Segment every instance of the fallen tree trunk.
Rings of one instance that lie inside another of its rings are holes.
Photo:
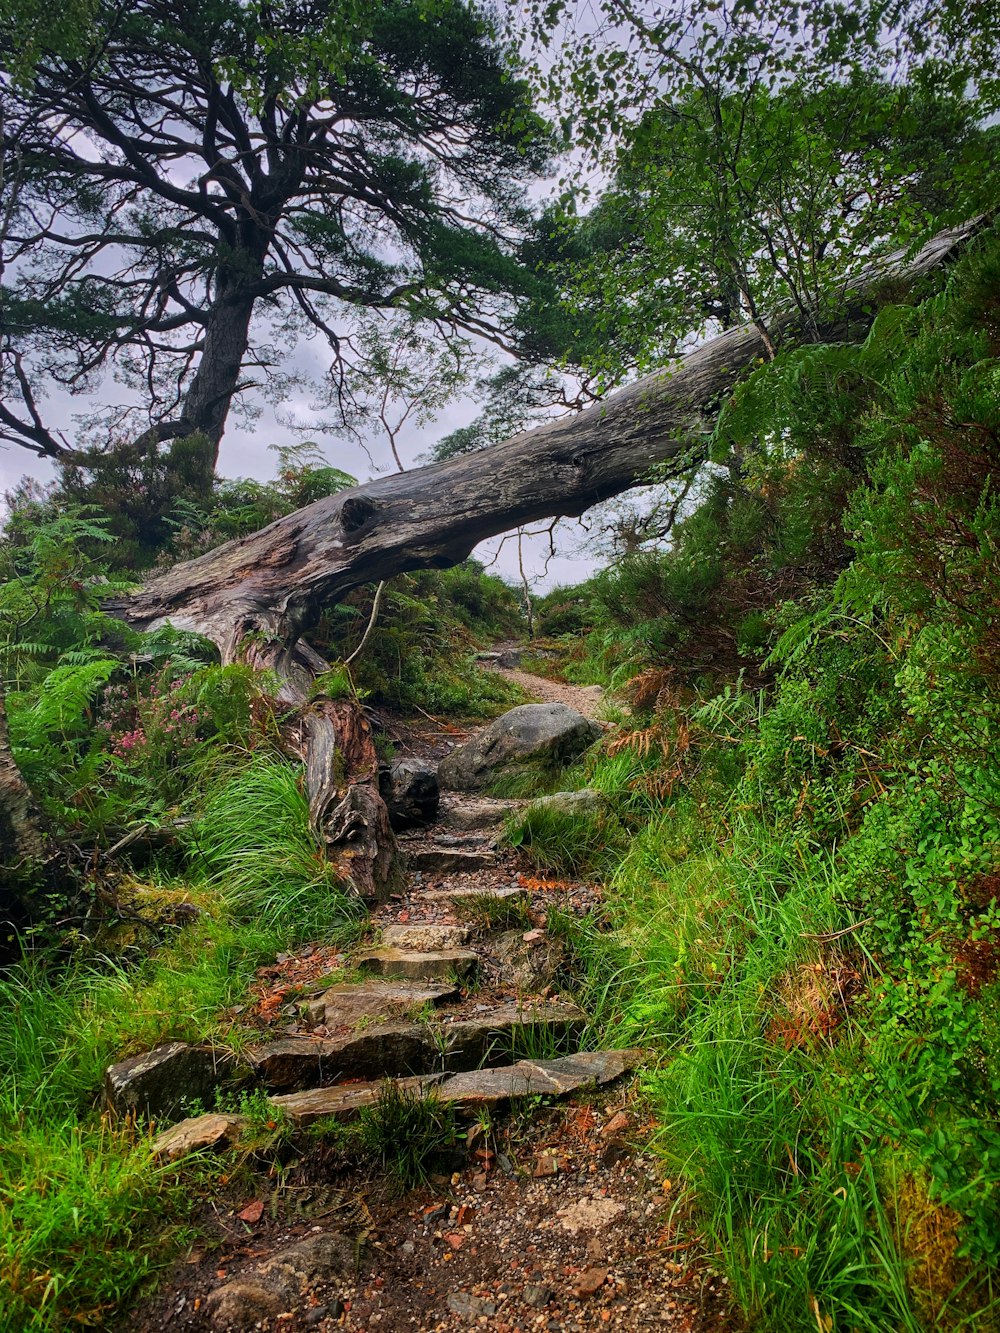
[[[165,621],[203,633],[217,644],[225,661],[239,654],[247,635],[292,647],[323,609],[353,587],[414,569],[449,566],[465,558],[480,541],[537,519],[576,515],[640,482],[650,467],[702,447],[721,400],[766,353],[760,332],[753,326],[741,326],[712,339],[664,371],[652,374],[576,415],[539,426],[500,444],[438,464],[381,478],[318,501],[245,538],[239,538],[150,580],[143,588],[107,608],[136,627],[149,628]],[[975,224],[940,233],[912,259],[887,261],[857,279],[837,315],[819,326],[824,338],[862,338],[871,324],[873,295],[887,280],[911,282],[945,262],[968,237]],[[793,339],[803,320],[794,311],[772,322],[773,332]]]
[[[464,559],[480,541],[537,519],[579,515],[595,504],[640,483],[653,464],[676,460],[688,467],[702,448],[724,396],[766,355],[764,341],[756,326],[743,326],[712,339],[664,371],[649,376],[576,415],[539,426],[498,445],[439,464],[381,478],[318,501],[254,533],[169,570],[106,609],[140,629],[167,622],[202,633],[217,644],[224,662],[244,657],[279,674],[284,699],[303,706],[303,749],[312,815],[330,843],[344,848],[356,886],[367,895],[381,893],[391,871],[391,836],[378,790],[374,750],[362,720],[351,721],[333,705],[309,701],[311,680],[326,666],[301,639],[322,611],[354,587],[413,569],[447,567]],[[861,340],[870,326],[878,292],[886,283],[909,284],[949,260],[971,235],[976,223],[940,233],[911,259],[896,256],[871,267],[853,280],[835,316],[818,322],[823,339]],[[770,334],[792,341],[802,328],[802,316],[791,311],[772,322]],[[332,764],[335,747],[352,763]]]

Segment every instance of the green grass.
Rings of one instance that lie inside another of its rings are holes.
[[[211,873],[209,883],[189,892],[203,912],[154,953],[131,965],[81,950],[71,964],[29,960],[0,977],[0,1330],[45,1332],[71,1326],[108,1327],[114,1312],[142,1282],[166,1265],[186,1237],[196,1163],[168,1169],[151,1160],[148,1138],[140,1129],[102,1113],[99,1102],[104,1070],[111,1063],[169,1040],[218,1040],[239,1047],[246,1038],[225,1024],[223,1011],[245,997],[257,968],[296,937],[347,938],[357,932],[357,910],[345,899],[312,839],[295,768],[258,758],[243,773],[224,782],[213,795],[195,837]]]
[[[165,1265],[183,1240],[191,1196],[190,1165],[182,1177],[151,1160],[148,1140],[141,1130],[101,1113],[100,1092],[106,1065],[167,1040],[194,1040],[218,1035],[217,1014],[245,993],[256,969],[281,944],[279,935],[204,915],[142,965],[129,969],[105,959],[59,969],[31,963],[9,970],[0,982],[0,1303],[0,1329],[49,1331],[73,1324],[106,1328],[112,1312],[142,1280]]]
[[[544,805],[532,805],[508,818],[505,827],[505,836],[510,845],[521,849],[539,870],[575,876],[610,870],[624,846],[624,829],[616,816],[608,810],[567,811]]]
[[[328,861],[312,833],[301,771],[279,758],[248,756],[247,768],[219,784],[207,800],[202,818],[192,827],[191,840],[209,878],[237,919],[257,922],[283,932],[287,942],[308,938],[359,917],[358,905],[351,900],[335,867]]]

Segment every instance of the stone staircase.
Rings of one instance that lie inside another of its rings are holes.
[[[176,1117],[177,1071],[183,1068],[203,1095],[215,1069],[219,1085],[237,1081],[263,1089],[275,1108],[298,1127],[326,1118],[347,1119],[374,1102],[390,1077],[414,1096],[432,1096],[465,1112],[531,1097],[560,1097],[617,1080],[638,1062],[639,1051],[580,1051],[588,1017],[576,1004],[559,997],[556,970],[562,947],[544,929],[549,893],[534,880],[528,889],[497,841],[504,817],[519,803],[475,797],[451,798],[442,804],[436,824],[399,837],[407,866],[405,890],[371,915],[371,940],[348,959],[349,979],[341,972],[314,984],[294,1004],[287,1030],[248,1048],[237,1063],[216,1051],[174,1043],[109,1069],[106,1096],[111,1105],[159,1120]],[[244,1127],[242,1116],[210,1113],[176,1123],[153,1140],[154,1153],[168,1158],[234,1141]]]

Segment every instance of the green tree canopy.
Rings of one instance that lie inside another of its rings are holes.
[[[35,0],[14,0],[0,15],[0,53],[11,76],[2,84],[5,289],[0,313],[0,436],[56,458],[74,450],[44,422],[40,399],[46,382],[82,393],[112,369],[144,402],[100,423],[101,432],[148,448],[178,437],[201,437],[211,466],[234,398],[260,377],[274,396],[287,389],[290,355],[300,337],[319,338],[330,352],[329,400],[347,413],[358,359],[351,339],[358,313],[395,311],[449,339],[502,336],[531,277],[517,257],[527,218],[520,190],[544,164],[549,140],[514,59],[486,15],[468,0],[391,0],[377,7],[312,0],[141,0],[127,7],[101,0],[80,15],[69,41],[56,41]]]
[[[915,242],[936,227],[992,207],[996,198],[995,135],[985,128],[996,99],[994,24],[980,14],[962,29],[955,6],[863,0],[856,6],[776,0],[680,0],[604,0],[582,25],[576,5],[555,0],[534,10],[540,42],[557,42],[543,82],[588,163],[607,172],[611,186],[588,212],[587,172],[567,182],[561,219],[555,218],[545,259],[564,286],[564,314],[535,322],[552,337],[565,330],[565,355],[613,381],[630,370],[658,365],[713,320],[716,327],[753,320],[773,352],[768,319],[778,309],[792,305],[804,315],[842,297],[845,277],[881,252]]]

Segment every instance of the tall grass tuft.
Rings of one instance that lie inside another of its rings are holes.
[[[193,828],[192,837],[210,879],[237,920],[254,920],[268,927],[281,930],[290,941],[325,932],[356,917],[358,909],[349,898],[336,868],[328,861],[311,828],[308,803],[302,787],[301,771],[288,763],[272,757],[253,756],[244,771],[223,781],[209,797],[202,817]]]

